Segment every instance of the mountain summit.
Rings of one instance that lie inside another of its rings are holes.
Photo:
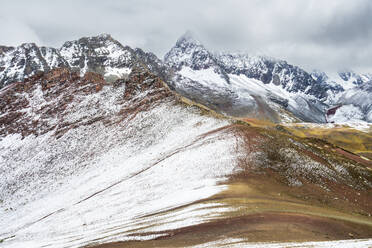
[[[197,40],[192,36],[191,32],[187,32],[180,37],[177,41],[175,45],[169,52],[165,54],[164,58],[164,62],[169,66],[173,68],[180,69],[184,66],[186,66],[196,70],[205,69],[212,67],[216,70],[219,70],[213,55]]]
[[[190,31],[189,30],[184,33],[184,34],[180,36],[176,43],[176,46],[179,47],[189,47],[202,46],[202,44],[196,39],[194,34]]]

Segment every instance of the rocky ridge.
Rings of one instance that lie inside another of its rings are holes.
[[[40,72],[47,72],[55,68],[61,67],[68,68],[69,70],[78,72],[82,76],[87,72],[94,72],[102,75],[108,81],[112,82],[120,78],[126,77],[130,72],[130,68],[139,64],[147,66],[152,72],[160,74],[160,62],[154,54],[145,52],[138,48],[134,49],[124,46],[107,34],[91,37],[84,37],[78,40],[65,42],[62,47],[58,49],[47,47],[39,47],[32,43],[27,43],[17,47],[0,47],[0,88],[13,82],[22,81],[27,78]]]

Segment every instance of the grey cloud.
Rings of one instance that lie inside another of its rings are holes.
[[[252,54],[263,54],[287,60],[291,63],[300,65],[309,70],[313,68],[332,70],[347,68],[372,72],[372,17],[372,0],[330,0],[326,1],[314,0],[207,0],[200,1],[194,0],[185,1],[177,0],[135,0],[117,1],[83,0],[79,1],[69,0],[59,1],[37,0],[32,1],[20,0],[1,4],[0,18],[13,21],[0,24],[1,30],[0,43],[17,45],[22,42],[33,41],[52,46],[60,46],[64,41],[101,33],[109,33],[121,42],[134,47],[140,47],[154,52],[160,57],[169,50],[179,36],[187,30],[192,30],[208,48],[215,50],[243,51]]]
[[[321,41],[333,45],[348,43],[359,42],[367,42],[371,41],[372,35],[372,1],[370,1],[362,5],[360,4],[338,14],[333,16],[325,26],[319,33],[318,37],[321,37]]]
[[[0,16],[0,26],[1,36],[0,40],[2,45],[6,45],[10,46],[16,44],[18,44],[24,42],[33,42],[38,44],[42,44],[42,43],[39,37],[36,33],[31,27],[24,23],[16,19],[3,17]]]

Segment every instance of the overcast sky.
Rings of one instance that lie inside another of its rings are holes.
[[[372,72],[372,1],[368,0],[215,0],[90,0],[83,1],[73,0],[53,1],[49,0],[3,0],[0,6],[0,45],[18,45],[24,42],[34,42],[40,45],[59,47],[65,41],[103,33],[109,33],[123,44],[151,51],[161,57],[170,49],[180,35],[190,29],[207,48],[216,51],[238,51],[253,54],[262,54],[286,60],[291,63],[299,65],[308,70],[315,68],[326,70],[338,70],[349,68],[363,72]]]

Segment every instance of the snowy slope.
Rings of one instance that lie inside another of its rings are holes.
[[[349,105],[343,105],[339,108],[336,110],[335,114],[331,115],[328,116],[328,122],[334,123],[338,123],[357,122],[363,122],[363,114],[359,108],[351,104]]]
[[[210,196],[225,188],[216,184],[235,168],[234,156],[235,136],[221,132],[207,133],[228,124],[228,122],[200,115],[197,110],[175,105],[173,96],[150,75],[132,73],[129,82],[114,85],[107,85],[94,75],[81,78],[64,70],[52,72],[45,77],[26,83],[28,89],[24,91],[22,84],[1,90],[1,96],[15,97],[10,105],[2,105],[2,124],[16,115],[14,130],[10,126],[2,126],[0,142],[0,169],[1,173],[0,188],[0,239],[4,241],[1,247],[79,247],[96,242],[106,242],[116,240],[155,238],[153,235],[140,235],[136,228],[143,228],[142,232],[180,227],[201,222],[204,218],[206,205],[199,204],[162,217],[151,217],[152,214],[188,204]],[[45,79],[52,83],[48,88],[40,86]],[[132,86],[141,85],[142,90],[138,92]],[[67,79],[66,85],[53,84]],[[73,98],[64,101],[74,91]],[[208,211],[208,218],[212,217],[213,211]],[[216,211],[224,210],[220,206]]]
[[[368,122],[372,122],[372,81],[370,81],[362,84],[347,91],[346,91],[339,96],[338,104],[347,105],[352,105],[359,109],[362,115],[363,120],[367,121]]]
[[[191,203],[214,194],[222,190],[216,183],[234,168],[234,163],[228,163],[234,143],[233,137],[224,137],[210,136],[207,145],[201,146],[205,141],[197,136],[226,124],[217,122],[209,118],[202,118],[192,112],[164,104],[151,111],[142,113],[133,119],[129,126],[119,126],[108,128],[100,123],[86,127],[81,127],[69,132],[57,141],[52,135],[47,134],[22,140],[19,135],[11,135],[2,140],[0,146],[6,160],[2,161],[3,187],[27,175],[33,177],[26,187],[17,189],[17,194],[7,195],[3,189],[0,227],[2,238],[16,236],[4,247],[19,247],[20,242],[28,247],[79,247],[90,243],[97,242],[131,239],[149,239],[155,236],[131,236],[137,228],[143,227],[143,232],[154,230],[162,230],[194,224],[203,220],[203,204],[159,219],[145,216]],[[52,172],[45,167],[52,156],[56,157]],[[16,149],[23,155],[16,164],[10,163],[14,158]],[[16,166],[18,170],[11,172],[10,166]],[[93,154],[88,158],[80,154]],[[150,222],[156,227],[148,228]],[[181,215],[187,216],[187,222]],[[85,161],[77,162],[85,157]],[[78,140],[84,138],[84,143]],[[198,129],[194,127],[198,123]],[[34,157],[36,150],[38,155]]]

